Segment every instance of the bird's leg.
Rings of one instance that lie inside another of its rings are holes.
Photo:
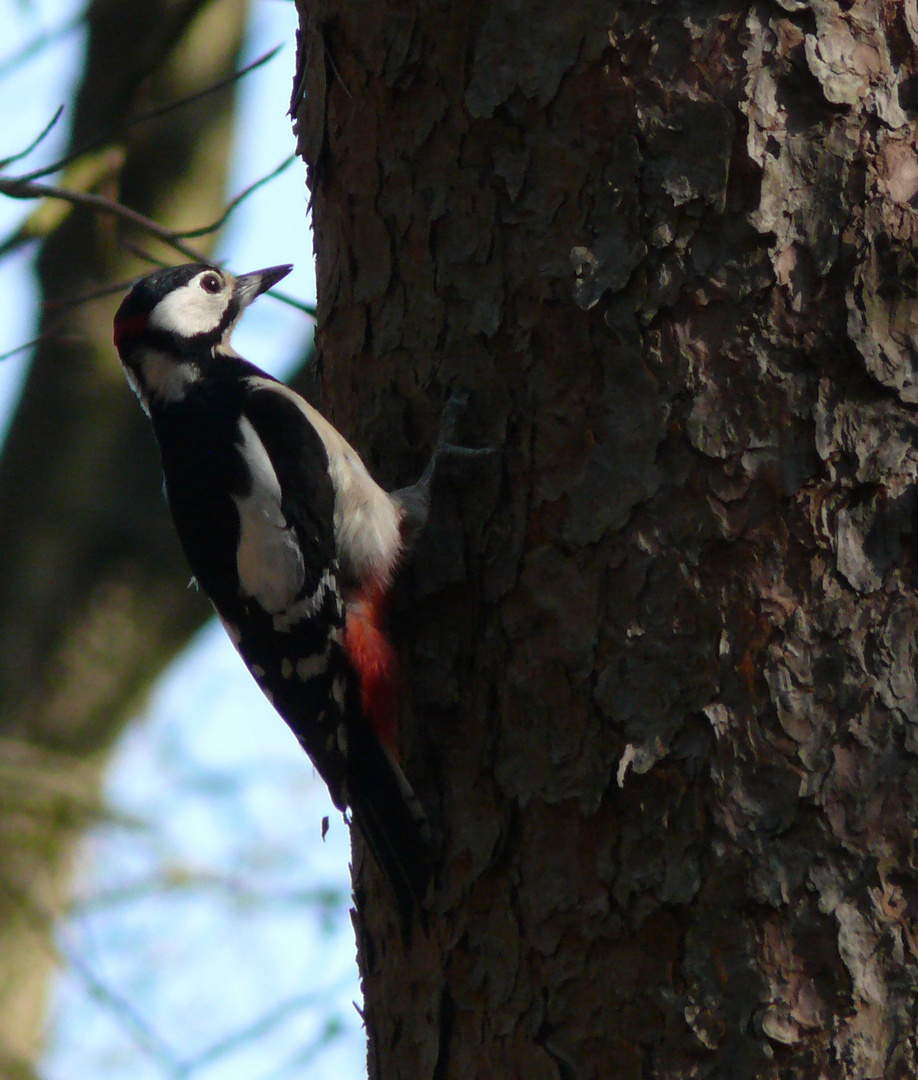
[[[406,545],[410,544],[424,526],[429,516],[431,489],[438,468],[445,459],[470,459],[492,454],[493,448],[472,448],[458,445],[453,442],[459,420],[468,404],[468,392],[460,391],[452,394],[443,409],[437,440],[428,463],[420,479],[413,485],[390,493],[390,497],[397,503],[402,511],[402,530]]]

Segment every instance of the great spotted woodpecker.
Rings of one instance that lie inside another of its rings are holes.
[[[431,834],[422,808],[399,766],[396,744],[396,661],[383,629],[383,606],[404,547],[423,519],[437,451],[418,486],[390,495],[375,483],[357,453],[328,421],[296,393],[242,358],[231,346],[230,336],[245,307],[290,272],[291,266],[278,266],[235,277],[208,265],[191,264],[155,272],[136,283],[115,314],[114,339],[128,381],[151,420],[161,453],[167,498],[178,535],[193,573],[252,675],[312,759],[339,810],[347,808],[398,897],[403,915],[423,899],[431,874]]]

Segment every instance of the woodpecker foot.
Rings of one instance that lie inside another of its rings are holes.
[[[494,451],[492,447],[476,448],[455,444],[456,430],[459,420],[468,406],[469,395],[468,391],[460,391],[452,394],[446,403],[442,412],[437,441],[428,464],[418,483],[429,488],[432,484],[437,469],[444,458],[463,459],[479,458],[492,455]]]
[[[391,497],[399,503],[403,511],[402,524],[409,538],[415,536],[425,524],[429,515],[431,489],[437,470],[445,460],[466,460],[488,456],[495,452],[493,448],[473,448],[455,444],[456,427],[468,404],[469,394],[466,390],[452,393],[443,409],[437,440],[428,463],[419,481],[415,484],[391,493]]]

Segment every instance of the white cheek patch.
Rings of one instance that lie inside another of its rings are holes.
[[[200,286],[200,278],[205,271],[185,285],[169,293],[152,309],[147,327],[186,338],[218,329],[227,307],[228,298],[226,289],[215,295],[207,292]]]
[[[248,419],[242,415],[239,424],[240,440],[238,445],[251,477],[250,491],[246,496],[233,496],[240,521],[240,533],[236,557],[240,588],[244,596],[252,598],[269,614],[281,612],[293,602],[305,579],[303,558],[293,530],[289,528],[281,509],[281,492],[279,483],[263,444]]]
[[[142,404],[155,397],[158,401],[174,403],[183,400],[190,385],[198,381],[201,377],[200,369],[192,361],[177,361],[167,354],[153,351],[144,354],[139,364],[140,377],[138,381],[145,393],[137,392]]]

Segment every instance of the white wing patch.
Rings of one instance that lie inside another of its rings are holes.
[[[297,677],[304,682],[323,674],[328,668],[331,646],[329,642],[322,653],[300,659],[295,666]]]
[[[314,617],[323,603],[328,590],[336,591],[337,586],[335,576],[330,570],[325,569],[314,593],[285,606],[284,610],[275,613],[272,621],[273,629],[278,632],[286,632],[301,621]]]
[[[279,613],[292,604],[305,579],[303,558],[293,530],[289,527],[281,509],[281,492],[279,483],[266,450],[250,421],[243,415],[239,422],[239,448],[251,475],[251,489],[246,496],[233,496],[240,521],[240,533],[236,556],[239,581],[242,594],[253,599],[269,614]]]
[[[388,580],[395,568],[401,549],[400,512],[387,493],[374,481],[357,453],[336,429],[315,409],[288,387],[254,375],[248,381],[250,386],[283,394],[298,407],[318,433],[327,450],[335,496],[334,525],[338,563],[346,578],[363,581],[371,577]]]

